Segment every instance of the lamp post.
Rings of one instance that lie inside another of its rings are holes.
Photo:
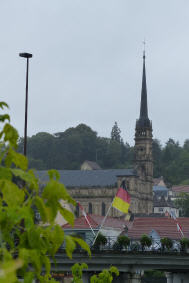
[[[33,55],[29,53],[20,53],[19,56],[27,59],[26,68],[26,90],[25,107],[25,117],[24,134],[24,154],[26,157],[27,149],[27,124],[28,108],[28,81],[29,65],[29,58],[32,58]]]

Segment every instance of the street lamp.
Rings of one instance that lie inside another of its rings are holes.
[[[27,121],[28,105],[28,81],[29,65],[29,58],[32,58],[33,55],[29,53],[20,53],[19,56],[27,59],[26,72],[26,90],[25,107],[25,118],[24,135],[24,154],[26,157],[27,147]]]

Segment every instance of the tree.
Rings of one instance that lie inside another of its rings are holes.
[[[32,170],[28,170],[28,161],[26,157],[14,150],[17,148],[18,132],[10,125],[10,118],[8,114],[0,115],[0,122],[3,123],[0,133],[0,229],[0,283],[13,283],[20,282],[19,278],[24,279],[24,282],[31,283],[36,279],[43,283],[50,282],[55,282],[50,273],[51,268],[50,257],[53,257],[64,241],[68,257],[72,257],[72,253],[77,244],[81,245],[90,255],[90,250],[87,244],[82,240],[78,238],[69,236],[64,236],[64,232],[60,226],[55,224],[55,218],[58,212],[73,226],[74,220],[74,216],[71,212],[60,205],[60,199],[71,205],[75,205],[75,201],[68,194],[63,184],[59,183],[60,176],[56,170],[49,170],[49,182],[43,187],[43,192],[39,195],[39,181]],[[35,208],[39,211],[41,218],[41,224],[36,223],[35,214]],[[9,106],[5,102],[0,102],[1,110]]]
[[[178,199],[175,200],[175,204],[178,209],[179,207],[180,212],[180,216],[183,217],[189,217],[189,194],[183,193],[181,193]]]
[[[113,141],[112,139],[108,145],[106,155],[106,164],[108,168],[112,168],[114,167],[116,168],[118,164],[120,164],[122,150],[121,149],[121,144],[114,140]]]
[[[117,122],[115,122],[113,128],[112,126],[111,135],[111,140],[114,141],[118,142],[119,144],[121,141],[121,134],[120,136],[121,132],[121,131],[119,127],[118,126]]]
[[[189,139],[186,139],[183,146],[183,149],[189,152]]]
[[[161,163],[162,155],[162,147],[159,140],[157,139],[153,139],[152,148],[153,157],[154,163],[154,177],[158,177],[162,175],[162,161]]]
[[[177,159],[179,156],[181,150],[181,146],[180,148],[178,141],[176,142],[172,139],[170,138],[166,144],[166,146],[164,148],[162,154],[163,152],[162,160],[165,165]]]
[[[179,144],[179,143],[174,141],[173,139],[169,139],[162,151],[162,164],[161,162],[162,170],[162,174],[165,178],[166,181],[172,184],[176,184],[179,182],[178,163],[182,149]]]
[[[27,154],[30,160],[40,160],[43,162],[41,164],[37,163],[37,165],[35,162],[35,168],[39,169],[43,163],[43,169],[55,168],[54,165],[54,156],[53,154],[55,150],[55,137],[49,133],[43,132],[36,133],[38,134],[32,136],[27,139],[27,149],[28,147]],[[23,151],[23,139],[20,139],[18,150],[21,154]],[[32,166],[32,161],[31,164]]]

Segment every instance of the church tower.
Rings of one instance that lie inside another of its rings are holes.
[[[140,118],[136,121],[135,136],[135,163],[137,172],[139,177],[141,181],[141,186],[140,190],[141,198],[147,202],[145,206],[146,207],[145,212],[149,213],[152,212],[152,197],[153,175],[153,168],[152,145],[152,123],[149,119],[148,116],[147,93],[146,79],[145,56],[145,51],[143,57],[143,63],[142,86],[141,95],[140,114]]]

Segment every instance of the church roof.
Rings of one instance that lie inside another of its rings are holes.
[[[99,187],[116,186],[117,182],[117,176],[136,176],[137,174],[135,170],[133,169],[108,169],[106,170],[58,170],[58,171],[60,175],[60,182],[64,184],[67,187]],[[47,171],[41,170],[43,171],[37,171],[37,174],[41,182],[47,182],[48,180],[48,176]]]

